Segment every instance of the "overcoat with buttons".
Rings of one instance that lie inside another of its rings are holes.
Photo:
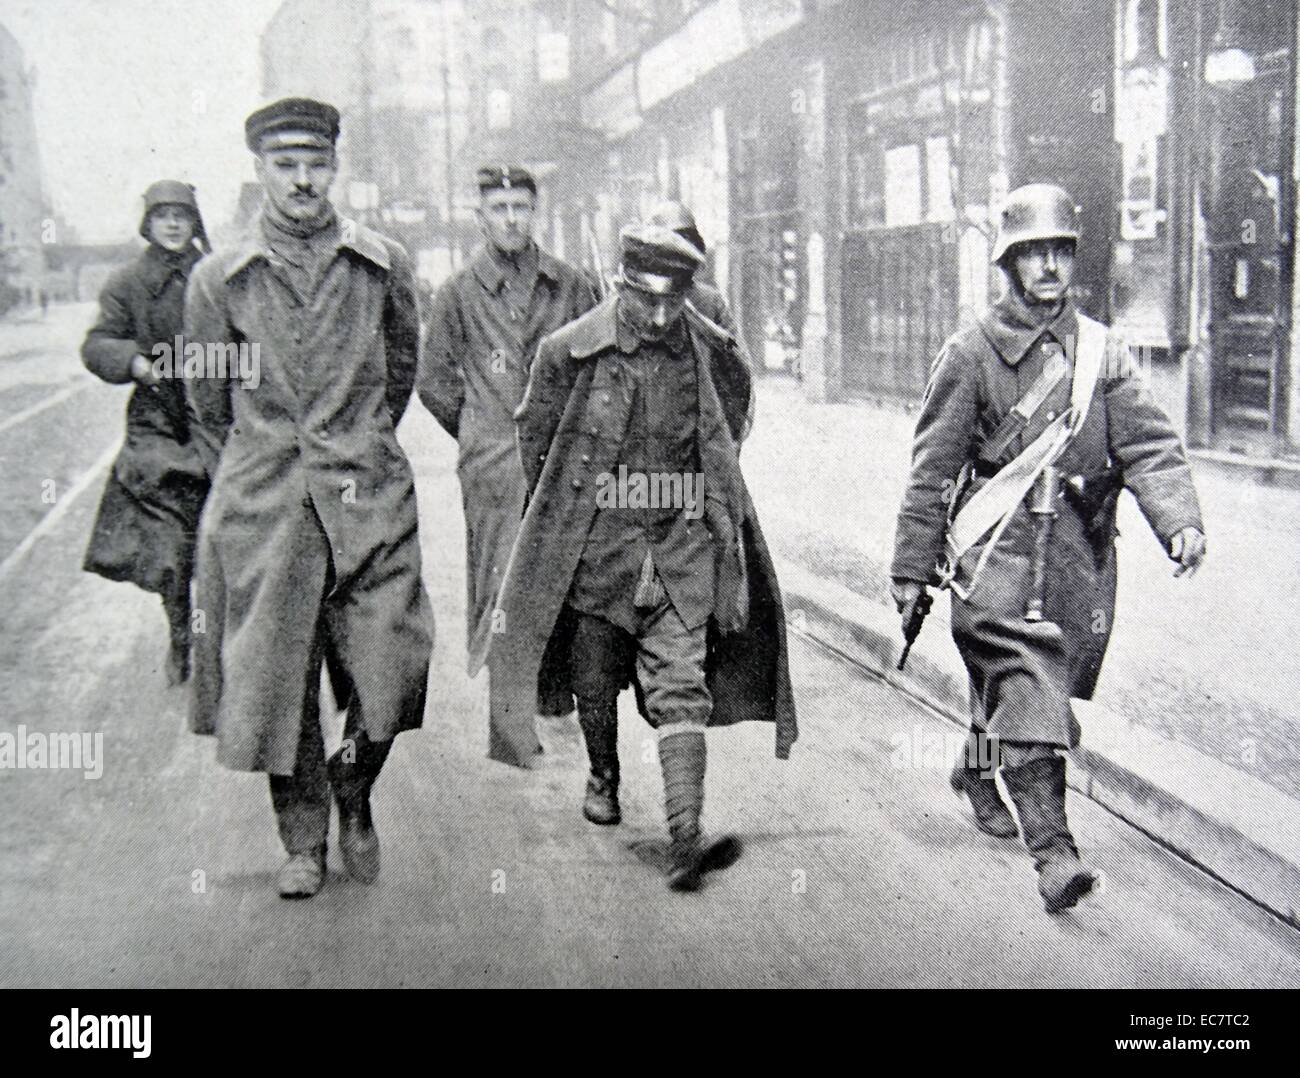
[[[631,394],[618,378],[616,296],[611,296],[582,318],[543,340],[517,419],[521,460],[530,496],[494,616],[492,647],[495,674],[491,686],[492,758],[517,765],[527,763],[526,753],[535,743],[530,695],[570,588],[595,515],[598,476],[612,471],[631,416]],[[713,538],[717,570],[714,614],[709,621],[706,675],[714,703],[710,726],[757,719],[776,723],[776,756],[786,758],[797,735],[782,601],[774,567],[739,465],[738,448],[750,411],[753,378],[733,338],[687,308],[687,320],[699,391],[698,449],[705,490],[705,518]]]
[[[1093,696],[1110,635],[1117,593],[1114,514],[1103,518],[1100,534],[1091,540],[1080,512],[1062,497],[1051,533],[1044,622],[1026,622],[1024,615],[1030,588],[1035,526],[1026,501],[1017,508],[967,600],[953,594],[952,633],[969,674],[974,723],[1006,740],[1074,747],[1080,734],[1068,700]],[[1001,467],[1013,459],[1069,406],[1079,317],[1069,302],[1048,325],[1038,324],[1012,292],[977,323],[958,331],[941,349],[930,378],[915,433],[911,475],[898,519],[892,577],[933,584],[943,549],[950,500],[957,496],[956,512]],[[1106,352],[1086,420],[1058,462],[1064,475],[1095,475],[1114,465],[1163,546],[1183,527],[1204,527],[1189,466],[1179,437],[1145,385],[1126,345],[1108,332]],[[964,467],[973,465],[1010,411],[1034,385],[1046,363],[1064,354],[1067,372],[1020,433],[968,485],[958,486]],[[963,556],[957,582],[967,582],[986,545],[981,540]]]
[[[468,673],[475,676],[486,661],[493,605],[517,533],[524,506],[524,484],[515,441],[514,414],[523,397],[531,364],[541,339],[592,309],[597,300],[593,285],[580,270],[534,246],[536,277],[531,290],[513,286],[489,251],[483,248],[468,265],[445,281],[434,298],[429,329],[422,352],[417,390],[423,403],[459,445],[458,468],[466,524]]]
[[[219,736],[218,761],[236,770],[293,773],[304,704],[319,674],[322,625],[328,629],[331,663],[347,675],[365,732],[376,741],[421,724],[434,626],[422,583],[413,472],[394,432],[412,393],[420,337],[414,275],[402,246],[348,220],[333,225],[320,241],[332,244],[311,295],[299,294],[257,222],[234,248],[208,256],[196,267],[186,296],[186,346],[227,343],[257,346],[258,384],[214,376],[185,379],[194,430],[213,486],[200,523],[195,606],[206,623],[194,636],[195,732]]]
[[[165,379],[153,386],[135,385],[126,408],[126,438],[109,474],[83,565],[84,569],[167,596],[189,591],[199,513],[207,488],[207,478],[192,440],[181,381]],[[98,317],[83,343],[82,358],[88,369],[109,384],[131,384],[130,364],[137,353],[154,362],[156,344],[172,349],[181,329],[186,281],[200,253],[196,247],[175,255],[152,243],[135,261],[113,272],[101,292]]]

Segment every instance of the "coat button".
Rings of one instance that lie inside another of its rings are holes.
[[[581,458],[582,464],[590,464],[590,455],[584,454]]]
[[[572,484],[575,490],[581,488],[582,484],[581,480],[577,478],[572,480]]]
[[[599,429],[597,426],[593,426],[590,430],[591,435],[596,436],[599,434]]]
[[[603,403],[607,404],[607,405],[611,403],[611,395],[608,393],[604,393],[602,396]]]
[[[1056,412],[1053,410],[1048,410],[1046,414],[1046,418],[1049,422],[1054,420],[1056,417]]]

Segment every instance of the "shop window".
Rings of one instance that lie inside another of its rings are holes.
[[[1166,212],[1165,163],[1162,159],[1169,106],[1169,70],[1165,61],[1166,43],[1167,0],[1120,0],[1122,46],[1118,96],[1115,113],[1116,138],[1120,146],[1121,176],[1120,237],[1127,241],[1155,240],[1162,235]]]
[[[885,226],[890,227],[900,227],[919,223],[922,218],[922,185],[920,147],[913,143],[892,147],[884,152],[885,211]]]

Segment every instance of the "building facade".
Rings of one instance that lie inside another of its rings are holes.
[[[1246,454],[1289,457],[1300,449],[1294,274],[1296,73],[1296,7],[1235,0],[929,0],[819,0],[725,0],[652,6],[645,19],[596,15],[596,0],[575,0],[574,47],[583,79],[577,96],[590,152],[575,168],[569,211],[596,247],[611,253],[617,227],[665,196],[693,204],[750,349],[769,368],[796,366],[814,399],[874,398],[916,403],[940,343],[962,320],[978,316],[1001,289],[1000,275],[987,264],[993,224],[1007,190],[1031,181],[1065,185],[1080,206],[1085,241],[1080,250],[1075,298],[1086,312],[1113,323],[1140,348],[1152,385],[1194,445]]]
[[[286,0],[270,21],[262,37],[263,94],[269,99],[296,93],[319,97],[340,107],[343,128],[337,193],[351,214],[401,239],[414,254],[419,275],[430,285],[438,284],[477,245],[475,170],[480,163],[508,160],[529,165],[541,181],[542,225],[562,248],[566,237],[550,212],[550,179],[566,133],[574,129],[566,0]],[[354,37],[340,31],[355,27]]]
[[[46,285],[45,247],[59,240],[44,194],[33,104],[35,78],[15,37],[0,25],[0,312],[20,303],[36,303]]]

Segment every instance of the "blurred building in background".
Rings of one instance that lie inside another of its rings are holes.
[[[1297,5],[1231,0],[478,0],[286,0],[263,34],[264,95],[310,93],[338,103],[344,115],[340,202],[408,243],[426,280],[435,284],[475,246],[473,170],[484,161],[521,160],[540,177],[540,237],[558,254],[609,274],[619,228],[670,196],[691,204],[710,247],[710,273],[729,296],[750,349],[766,368],[796,371],[812,398],[918,402],[939,344],[962,320],[979,316],[1001,287],[987,260],[993,222],[1008,189],[1037,179],[1062,183],[1080,204],[1084,229],[1075,290],[1082,309],[1117,326],[1141,349],[1152,385],[1194,444],[1210,451],[1269,458],[1300,455],[1300,299],[1294,286],[1297,152]]]
[[[1300,451],[1300,361],[1294,281],[1296,202],[1297,6],[1236,0],[724,0],[664,2],[570,0],[575,91],[586,156],[567,160],[566,214],[608,254],[618,227],[666,196],[691,203],[713,248],[713,274],[730,296],[751,351],[769,367],[797,367],[814,399],[869,398],[918,402],[938,346],[960,321],[983,312],[1001,284],[987,263],[991,226],[1008,189],[1037,179],[1062,183],[1079,202],[1086,239],[1080,251],[1077,297],[1082,309],[1119,326],[1139,346],[1155,389],[1197,446],[1240,454],[1289,457]]]
[[[0,25],[0,313],[20,303],[37,303],[46,285],[45,247],[60,239],[46,203],[33,110],[34,76],[18,43],[9,31]]]
[[[473,180],[478,164],[508,159],[529,165],[542,182],[543,225],[550,227],[549,184],[572,113],[566,0],[284,0],[262,36],[263,94],[268,100],[293,94],[313,95],[336,105],[343,115],[337,199],[348,213],[401,239],[416,258],[418,272],[431,286],[437,283],[478,244]]]

